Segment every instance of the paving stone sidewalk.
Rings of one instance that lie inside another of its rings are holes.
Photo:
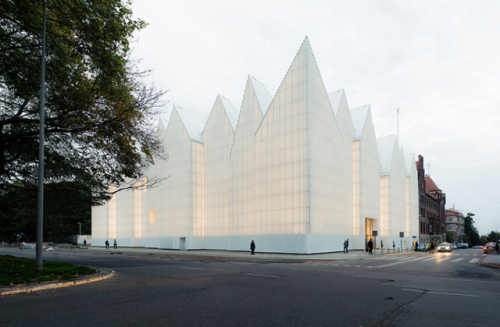
[[[485,257],[484,258],[481,262],[482,265],[491,267],[495,268],[500,269],[500,255],[498,254],[490,254]]]

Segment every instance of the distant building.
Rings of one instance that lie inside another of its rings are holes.
[[[463,215],[457,210],[450,208],[449,210],[445,210],[446,226],[446,232],[456,232],[455,238],[455,242],[463,243],[463,237],[465,233],[465,220]]]
[[[446,228],[445,213],[446,195],[436,184],[431,177],[425,175],[424,163],[424,159],[420,154],[416,163],[418,180],[419,200],[419,231],[420,229],[419,241],[425,243],[433,241],[433,242],[438,244],[446,240]]]

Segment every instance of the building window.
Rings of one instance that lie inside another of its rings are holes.
[[[155,210],[151,210],[150,212],[149,210],[149,223],[152,224],[156,223],[156,215]]]

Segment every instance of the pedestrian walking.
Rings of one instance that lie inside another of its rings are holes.
[[[86,239],[84,239],[84,243],[83,243],[85,247],[86,245]]]
[[[393,253],[395,253],[395,243],[393,240]]]
[[[115,238],[114,241],[114,249],[117,249],[117,242]]]
[[[349,239],[347,239],[347,242],[346,253],[348,253],[349,241]]]
[[[416,241],[415,244],[415,251],[419,250],[418,249],[418,241]]]
[[[373,242],[371,238],[370,241],[368,243],[369,254],[372,255],[373,255],[373,245],[374,247]]]
[[[253,239],[250,245],[251,253],[253,256],[254,254],[254,250],[255,252],[256,246],[254,241]]]
[[[434,243],[432,240],[430,247],[431,254],[433,254],[435,247]]]
[[[495,246],[495,250],[498,255],[500,252],[500,248],[498,242],[497,242]]]
[[[346,239],[343,244],[343,253],[345,254],[347,253],[348,243]]]
[[[383,252],[383,241],[381,239],[381,249]]]
[[[109,243],[108,238],[105,242],[106,249],[109,249]]]

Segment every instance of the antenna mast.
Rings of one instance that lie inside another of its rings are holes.
[[[397,132],[398,144],[399,142],[399,112],[400,108],[396,108],[397,114]]]

